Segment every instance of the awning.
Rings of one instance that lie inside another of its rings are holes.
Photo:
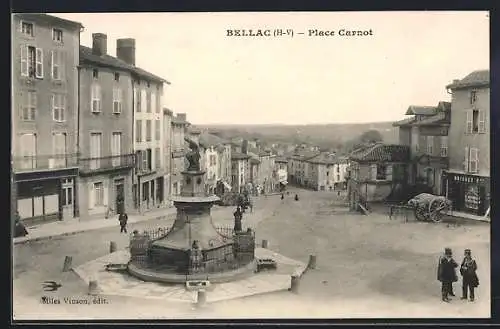
[[[286,185],[289,183],[286,181],[281,181],[280,184]]]

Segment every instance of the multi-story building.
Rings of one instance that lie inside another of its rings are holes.
[[[490,109],[490,93],[489,70],[480,70],[471,73],[461,80],[455,80],[445,88],[451,93],[451,108],[452,118],[448,136],[449,169],[445,172],[445,194],[453,203],[454,211],[467,213],[479,216],[483,216],[487,213],[490,206],[490,133],[489,129]]]
[[[199,141],[202,151],[202,164],[206,174],[206,192],[210,194],[215,193],[218,188],[219,190],[217,193],[221,194],[230,187],[230,179],[227,178],[231,176],[230,170],[231,160],[230,161],[231,151],[230,143],[217,136],[207,132],[200,133]],[[221,192],[220,189],[224,189]]]
[[[396,122],[392,125],[399,128],[399,144],[409,146],[410,150],[411,161],[408,173],[410,186],[414,186],[417,189],[413,193],[426,192],[430,192],[437,195],[444,195],[443,173],[448,167],[448,133],[451,117],[451,103],[442,101],[436,106],[410,106],[405,114],[412,117]]]
[[[288,161],[285,157],[281,156],[277,156],[275,160],[275,163],[274,176],[276,184],[275,185],[275,190],[282,191],[285,189],[288,183],[288,170],[287,172],[288,165]]]
[[[79,162],[80,168],[78,190],[80,209],[80,218],[107,213],[107,209],[113,209],[116,213],[127,212],[133,209],[132,180],[132,175],[135,163],[135,156],[133,152],[133,133],[132,129],[133,115],[133,91],[132,84],[134,68],[117,58],[107,55],[107,35],[100,33],[94,33],[93,38],[92,48],[80,46],[79,87],[80,94],[78,120],[79,133],[78,138],[78,145],[80,156]]]
[[[164,168],[166,173],[165,188],[165,196],[168,200],[172,194],[172,185],[171,178],[173,161],[172,154],[172,146],[173,148],[172,139],[173,139],[172,126],[173,112],[165,107],[163,110],[163,115],[164,149],[163,155],[164,157]],[[170,201],[168,205],[172,205]]]
[[[172,157],[171,168],[171,194],[176,195],[180,194],[182,183],[182,176],[181,172],[185,170],[186,166],[185,154],[188,150],[184,139],[186,136],[187,130],[190,125],[186,118],[186,113],[179,113],[171,119],[172,133],[171,148],[172,152],[171,157]]]
[[[397,194],[404,190],[407,179],[407,170],[410,154],[409,147],[404,145],[393,145],[378,143],[376,144],[363,146],[353,151],[349,157],[349,174],[347,186],[349,203],[352,210],[357,210],[359,204],[367,207],[369,202],[375,202],[387,200]]]
[[[348,159],[344,157],[340,157],[335,154],[322,153],[306,161],[309,165],[310,171],[309,187],[315,190],[321,191],[342,189],[346,188],[346,176],[348,163]]]
[[[134,67],[132,86],[134,91],[133,102],[133,111],[134,149],[136,156],[136,165],[134,179],[133,192],[135,200],[135,205],[141,212],[167,205],[167,200],[165,196],[166,182],[168,175],[165,169],[163,152],[164,148],[163,110],[162,105],[163,86],[169,82],[136,66],[135,59],[135,38],[117,39],[117,58]]]
[[[261,186],[262,192],[267,193],[271,193],[274,189],[275,182],[274,178],[274,174],[275,162],[276,155],[272,154],[270,150],[266,150],[258,152],[258,158],[260,162],[258,169],[259,185]]]
[[[78,170],[77,158],[78,84],[77,68],[79,63],[79,49],[81,24],[45,14],[13,14],[12,19],[12,95],[11,120],[12,134],[11,138],[13,189],[12,195],[14,199],[11,205],[26,225],[78,216],[78,205],[75,193]]]
[[[309,169],[309,163],[306,161],[318,155],[319,152],[307,150],[308,149],[296,149],[292,155],[288,159],[288,168],[289,182],[295,185],[302,186],[308,186],[310,178]]]
[[[232,191],[237,192],[241,192],[245,189],[248,182],[250,178],[250,155],[243,153],[236,152],[232,152],[231,157],[232,177],[231,182],[232,180]]]

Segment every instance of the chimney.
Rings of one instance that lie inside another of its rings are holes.
[[[186,121],[186,113],[177,113],[177,117],[179,120]]]
[[[241,148],[242,150],[241,152],[244,154],[248,154],[248,140],[243,140]]]
[[[131,38],[126,38],[124,39],[118,39],[117,42],[116,54],[118,59],[122,60],[128,64],[131,65],[135,66],[135,39]]]
[[[107,35],[102,33],[93,33],[92,36],[92,52],[93,54],[98,56],[102,56],[107,54]]]

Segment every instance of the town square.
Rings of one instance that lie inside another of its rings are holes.
[[[230,31],[253,31],[254,16],[210,14],[57,14],[13,13],[13,79],[11,189],[13,320],[234,319],[284,318],[359,319],[400,318],[490,318],[490,72],[488,68],[488,19],[479,11],[452,14],[400,13],[409,20],[396,32],[381,13],[356,13],[369,25],[347,28],[347,16],[337,15],[339,26],[328,26],[327,16],[302,13],[274,16],[291,27],[271,29],[267,39],[246,39]],[[439,25],[442,35],[462,17],[470,17],[469,37],[478,51],[466,57],[454,58],[465,46],[457,40],[438,50],[440,57],[425,50],[441,44],[435,30],[426,32],[419,17],[425,17],[427,25],[437,24],[437,16],[449,23]],[[195,38],[193,31],[181,35],[172,30],[134,29],[129,22],[163,22],[180,29],[200,20],[211,24],[206,39]],[[406,40],[408,31],[415,31],[420,53],[408,56],[415,68],[404,76],[405,62],[386,53],[387,49],[403,54],[391,41]],[[358,49],[372,50],[374,64],[350,65]],[[318,63],[300,64],[311,48]],[[293,25],[295,15],[317,25]],[[325,31],[336,31],[324,39],[312,36]],[[273,16],[263,15],[260,24],[274,21]],[[346,31],[359,37],[335,38]],[[335,44],[350,49],[337,52]],[[432,73],[436,76],[429,83],[425,76]],[[241,18],[242,26],[229,27]]]

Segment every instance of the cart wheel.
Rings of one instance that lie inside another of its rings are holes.
[[[446,212],[447,208],[447,205],[445,201],[441,199],[435,199],[430,202],[429,206],[429,210],[430,218],[433,222],[441,222],[443,216],[443,212]]]
[[[414,212],[415,214],[415,218],[420,221],[422,221],[426,219],[425,212],[426,211],[425,208],[417,205],[415,208]]]

